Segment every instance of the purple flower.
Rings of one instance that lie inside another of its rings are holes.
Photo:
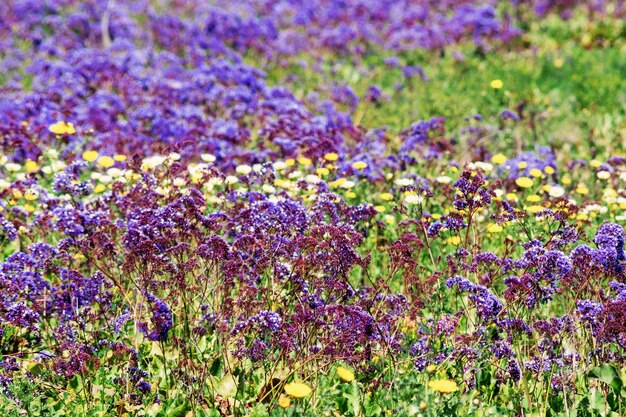
[[[148,300],[152,314],[151,322],[152,326],[149,330],[147,324],[144,323],[140,325],[140,329],[149,340],[156,341],[166,341],[168,336],[169,331],[173,325],[173,320],[171,311],[165,302],[146,291],[146,296]]]
[[[434,221],[436,222],[431,223],[428,228],[427,231],[429,237],[434,237],[438,235],[441,230],[444,226],[443,222],[438,221]]]
[[[594,243],[598,246],[598,251],[595,257],[599,262],[607,267],[609,271],[621,274],[623,270],[621,262],[626,259],[624,252],[624,230],[622,226],[614,223],[604,223],[598,230],[594,239]]]
[[[589,300],[578,300],[577,303],[577,312],[581,320],[589,324],[593,327],[597,322],[599,318],[599,315],[604,309],[601,303],[596,302]]]
[[[460,292],[469,292],[469,299],[475,302],[478,316],[487,321],[496,319],[498,315],[503,309],[503,303],[488,289],[484,286],[473,283],[466,278],[461,276],[456,276],[446,280],[446,285],[450,288],[457,286]]]
[[[493,349],[493,353],[495,357],[499,359],[506,358],[512,358],[516,356],[513,350],[511,345],[507,342],[499,341],[494,344]]]
[[[27,328],[33,330],[37,329],[39,320],[40,318],[39,314],[28,307],[23,303],[20,302],[8,307],[3,319],[15,326]]]
[[[508,362],[507,366],[507,370],[511,378],[514,382],[519,382],[521,378],[521,370],[516,360],[512,359]]]
[[[505,164],[498,168],[498,173],[507,173],[509,178],[515,179],[524,176],[530,176],[530,171],[533,169],[537,169],[543,172],[546,167],[550,167],[556,171],[557,168],[555,155],[550,148],[546,147],[537,146],[534,152],[524,152],[506,162]],[[525,166],[525,168],[520,168],[520,166]]]
[[[514,122],[518,122],[520,119],[520,117],[514,112],[507,109],[505,109],[500,113],[500,117],[502,117],[504,121],[509,120],[513,120]]]
[[[141,392],[144,393],[149,393],[152,389],[152,385],[146,381],[145,380],[141,380],[136,386],[136,389]]]
[[[13,241],[18,239],[18,234],[17,230],[11,222],[7,220],[1,215],[0,216],[0,227],[9,241]]]
[[[131,311],[127,310],[115,320],[114,325],[114,331],[115,333],[119,333],[124,326],[131,317]]]
[[[270,332],[277,332],[281,328],[282,322],[282,318],[278,313],[266,310],[262,310],[256,315],[248,319],[248,324],[256,324],[261,328]]]

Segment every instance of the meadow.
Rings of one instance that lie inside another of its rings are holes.
[[[78,417],[445,416],[626,417],[626,95],[626,4],[619,0],[239,0],[7,0],[0,3],[0,416]]]

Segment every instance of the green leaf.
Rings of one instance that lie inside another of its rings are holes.
[[[617,371],[615,367],[609,364],[604,364],[592,369],[589,373],[590,377],[599,379],[601,381],[609,385],[614,389],[619,390],[622,386],[622,382]]]
[[[190,408],[189,404],[185,403],[167,412],[167,417],[184,417],[191,408]]]
[[[195,413],[195,417],[220,417],[220,414],[218,410],[214,409],[210,409],[198,408]]]
[[[374,399],[373,398],[371,394],[370,395],[366,395],[364,399],[364,403],[365,415],[368,416],[378,416],[382,414],[383,410],[380,404]]]
[[[584,416],[589,416],[590,414],[589,409],[590,411],[590,404],[588,396],[586,396],[576,401],[572,408],[573,409],[574,417],[579,415]]]
[[[215,376],[219,376],[222,372],[223,366],[222,361],[220,357],[217,357],[213,362],[211,365],[210,370],[211,375]]]
[[[343,394],[343,397],[347,399],[352,412],[356,416],[360,415],[360,395],[358,386],[356,380],[353,380],[346,390]]]
[[[589,404],[592,409],[599,411],[604,414],[608,406],[605,399],[600,391],[594,388],[588,395],[589,400]]]
[[[234,398],[237,393],[237,383],[235,379],[232,374],[226,374],[220,381],[217,387],[216,391],[220,396],[225,397],[230,397]]]
[[[30,363],[27,367],[28,371],[33,375],[40,375],[45,369],[42,364],[38,363]]]
[[[75,390],[78,390],[79,386],[81,385],[80,380],[81,379],[77,376],[75,376],[69,380],[69,387]]]

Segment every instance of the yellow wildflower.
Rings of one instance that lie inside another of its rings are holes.
[[[434,390],[441,393],[451,393],[457,391],[458,387],[455,381],[451,380],[431,380],[428,384],[429,387]]]
[[[39,168],[38,163],[30,159],[27,159],[24,166],[26,172],[29,173],[37,171]]]
[[[278,403],[281,408],[285,409],[289,407],[291,403],[291,402],[290,398],[282,394],[281,394],[278,400]]]
[[[490,87],[494,89],[501,89],[503,86],[503,81],[499,79],[495,79],[490,82]]]
[[[491,161],[493,163],[500,165],[504,164],[507,160],[506,156],[501,153],[499,153],[492,156]]]
[[[341,366],[339,366],[336,371],[336,372],[340,379],[344,382],[350,382],[354,380],[355,379],[355,375],[354,374],[351,370]]]
[[[496,224],[492,224],[486,228],[489,233],[498,233],[503,231],[503,227],[500,225]]]
[[[352,167],[357,170],[361,170],[366,168],[367,167],[367,163],[362,161],[357,161],[352,164]]]
[[[298,160],[299,163],[304,166],[311,166],[312,164],[312,160],[306,157],[299,157]]]
[[[392,225],[396,223],[396,220],[394,216],[389,214],[387,215],[385,215],[384,218],[385,223]]]
[[[527,177],[520,177],[515,181],[518,186],[522,188],[528,188],[532,186],[533,186],[534,183],[532,179]]]
[[[459,236],[452,236],[446,240],[447,242],[455,246],[458,246],[461,242],[461,237]]]
[[[332,153],[328,153],[323,157],[328,161],[329,161],[333,162],[338,160],[339,156],[337,153],[331,152]]]
[[[328,168],[324,167],[319,167],[321,168],[317,168],[315,172],[320,176],[325,176],[329,175],[330,172]]]
[[[76,133],[74,126],[72,123],[64,122],[65,121],[60,121],[58,122],[53,124],[49,126],[49,131],[58,135],[68,134],[72,134]]]
[[[589,192],[588,188],[584,185],[580,185],[576,188],[575,192],[579,194],[584,195],[588,194]]]
[[[306,397],[312,393],[312,389],[307,385],[303,383],[294,382],[285,385],[284,388],[285,393],[295,398],[302,398]]]
[[[291,182],[288,180],[277,178],[279,179],[275,179],[274,184],[275,186],[283,188],[287,188],[291,186]]]
[[[390,193],[381,193],[380,198],[384,201],[389,201],[393,200],[393,195]]]
[[[27,189],[24,195],[24,198],[29,201],[37,200],[39,196],[39,194],[37,190],[31,189]]]
[[[541,170],[534,168],[530,170],[530,175],[534,177],[539,178],[543,176],[543,172]]]
[[[338,187],[340,186],[347,181],[346,178],[342,177],[341,177],[327,184],[331,187]]]
[[[103,156],[98,159],[98,164],[103,167],[105,168],[109,168],[113,166],[115,164],[115,160],[112,158],[108,156]]]
[[[85,160],[89,162],[91,162],[95,161],[98,157],[98,152],[93,150],[90,150],[83,152],[82,157]]]

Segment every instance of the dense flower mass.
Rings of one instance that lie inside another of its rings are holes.
[[[621,1],[325,0],[183,1],[9,0],[0,3],[0,415],[130,416],[433,415],[622,415],[626,390],[626,278],[625,272],[626,166],[623,63],[626,8]]]

